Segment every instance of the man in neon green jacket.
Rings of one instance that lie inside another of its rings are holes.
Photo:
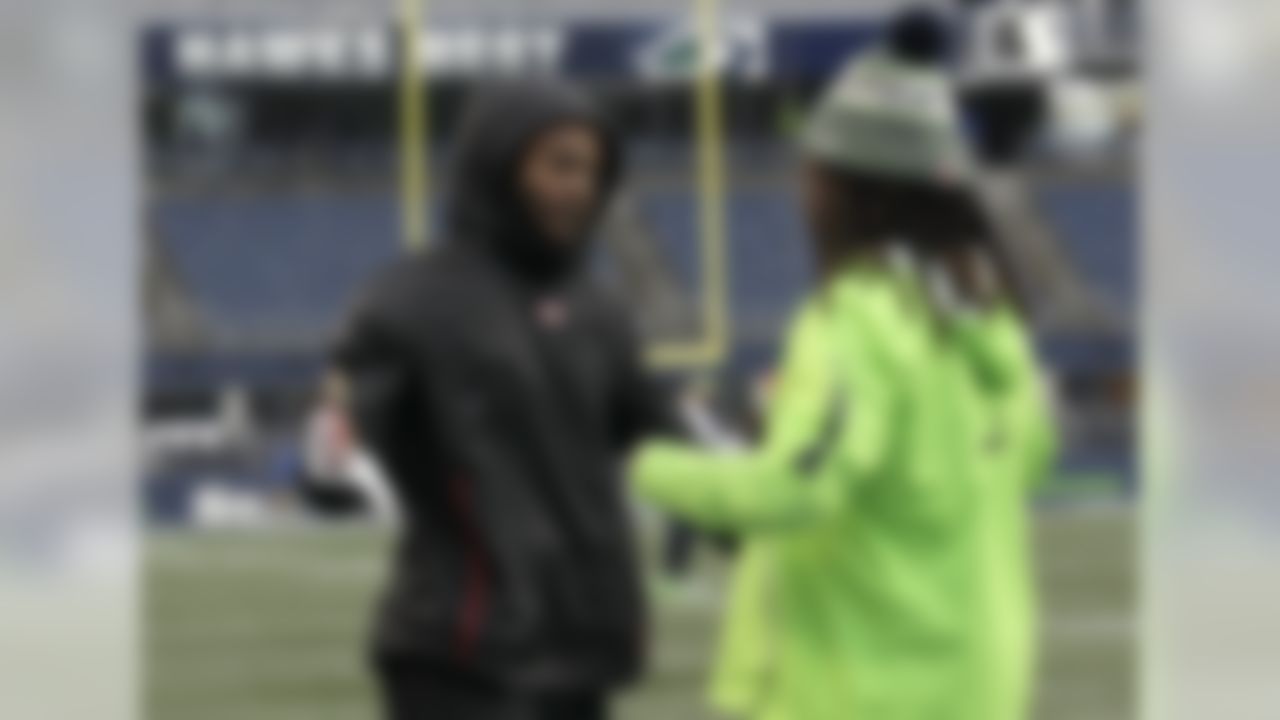
[[[1029,688],[1029,613],[1007,620],[999,608],[1030,609],[1021,562],[1020,513],[1001,510],[1008,478],[1032,473],[1030,441],[1021,430],[996,437],[1010,416],[1037,412],[1019,396],[1029,354],[1008,350],[1008,325],[993,311],[951,322],[932,309],[918,277],[893,270],[888,250],[891,238],[929,239],[968,232],[946,179],[964,171],[962,147],[943,83],[930,71],[873,55],[844,72],[810,121],[805,146],[813,161],[806,193],[825,279],[794,321],[763,446],[742,455],[711,455],[668,441],[647,444],[632,461],[632,474],[642,495],[701,526],[739,531],[749,538],[723,651],[731,656],[714,693],[723,705],[757,720],[995,720],[1020,717]]]

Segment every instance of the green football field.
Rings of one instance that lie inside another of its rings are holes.
[[[377,716],[361,657],[370,604],[380,584],[389,535],[363,527],[296,527],[267,531],[162,531],[150,535],[147,574],[147,704],[150,720],[372,720]],[[1036,537],[1044,607],[1044,648],[1037,718],[1045,720],[1127,720],[1134,717],[1135,600],[1134,523],[1131,507],[1088,504],[1040,510]],[[656,654],[647,680],[625,695],[619,707],[621,720],[713,720],[699,699],[715,636],[720,568],[713,552],[703,554],[691,592],[656,593]]]

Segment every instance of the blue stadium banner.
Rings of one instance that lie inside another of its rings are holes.
[[[506,71],[558,72],[574,76],[671,80],[689,77],[698,65],[700,45],[693,23],[631,20],[512,25],[462,24],[434,25],[423,30],[425,54],[422,60],[434,77],[464,77]],[[264,23],[229,25],[209,24],[153,26],[140,33],[138,52],[141,73],[153,84],[194,82],[206,80],[291,83],[348,80],[386,83],[395,72],[397,34],[387,25],[316,28]],[[710,49],[716,65],[725,76],[759,79],[804,79],[826,77],[846,56],[863,48],[876,37],[881,24],[873,19],[769,22],[761,18],[731,16],[724,19],[717,40]]]

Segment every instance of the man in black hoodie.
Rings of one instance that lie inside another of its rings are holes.
[[[335,363],[347,379],[350,411],[363,440],[383,461],[396,487],[405,520],[390,587],[381,605],[373,646],[388,717],[394,720],[568,720],[606,717],[606,691],[638,673],[646,629],[618,460],[636,437],[665,425],[663,406],[645,379],[635,339],[623,310],[584,278],[589,236],[620,176],[620,148],[588,99],[572,88],[547,80],[483,89],[464,116],[445,218],[447,237],[430,253],[404,258],[371,282],[336,347]]]

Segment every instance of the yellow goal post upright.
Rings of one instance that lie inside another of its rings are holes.
[[[697,60],[694,72],[697,217],[700,264],[700,337],[658,343],[647,349],[649,364],[659,369],[710,369],[722,364],[730,343],[730,319],[723,105],[718,60],[720,0],[693,0],[695,13]],[[427,214],[431,160],[430,156],[428,90],[429,68],[423,51],[428,0],[400,0],[397,21],[400,55],[397,99],[398,111],[400,208],[402,243],[407,252],[419,251],[427,245]]]
[[[695,14],[697,58],[694,74],[697,208],[697,234],[700,247],[700,292],[699,311],[702,332],[698,338],[656,344],[648,349],[648,361],[656,369],[707,370],[719,366],[725,360],[731,341],[727,228],[727,194],[724,149],[725,136],[722,91],[718,63],[720,0],[693,0]]]

